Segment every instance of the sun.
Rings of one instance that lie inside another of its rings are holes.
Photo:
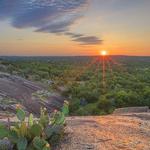
[[[107,51],[106,50],[102,50],[101,52],[100,50],[100,55],[105,56],[107,55]]]

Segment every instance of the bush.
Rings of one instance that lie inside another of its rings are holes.
[[[98,109],[97,104],[97,103],[92,104],[94,103],[90,104],[89,104],[83,107],[80,107],[76,112],[77,115],[82,115],[80,116],[89,115],[99,115],[100,113],[100,109]]]
[[[146,87],[144,90],[144,94],[143,92],[144,97],[142,103],[144,105],[146,105],[150,107],[150,87]]]
[[[46,108],[41,108],[40,118],[34,118],[32,114],[30,114],[28,118],[26,118],[26,114],[24,110],[19,106],[17,107],[17,111],[16,115],[19,121],[15,123],[16,124],[8,127],[4,126],[5,125],[0,125],[0,138],[2,142],[7,136],[7,138],[11,143],[13,147],[13,149],[22,150],[50,150],[51,148],[50,144],[53,145],[53,143],[61,137],[63,133],[65,124],[65,117],[68,113],[68,102],[65,101],[64,106],[63,106],[61,111],[56,110],[52,113],[50,117],[49,116],[47,112]]]
[[[110,113],[112,111],[113,107],[113,106],[112,102],[104,97],[103,97],[99,100],[98,104],[98,108],[103,112]]]
[[[91,91],[87,89],[83,90],[81,90],[79,96],[80,98],[84,99],[89,103],[94,103],[98,100],[99,96],[99,95],[98,91],[94,90]]]
[[[74,99],[74,100],[70,102],[70,104],[69,109],[71,114],[72,114],[78,110],[80,106],[80,100],[78,99]]]
[[[126,91],[122,90],[118,92],[117,92],[115,96],[115,106],[118,107],[122,107],[126,106],[126,102],[128,95],[128,93]]]

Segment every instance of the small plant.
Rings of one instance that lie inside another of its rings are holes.
[[[63,133],[65,124],[65,116],[68,115],[69,110],[68,109],[68,102],[64,100],[64,104],[61,110],[62,111],[59,111],[55,110],[49,117],[49,115],[46,108],[41,108],[40,118],[34,118],[32,114],[29,115],[29,117],[26,117],[26,113],[25,112],[21,107],[20,105],[17,105],[17,110],[16,115],[19,121],[15,123],[16,124],[8,127],[7,127],[1,124],[0,127],[0,137],[1,141],[2,141],[7,138],[10,143],[12,144],[13,148],[13,149],[22,150],[51,150],[51,145],[53,145],[59,137],[61,137]]]
[[[38,98],[43,101],[46,101],[48,97],[52,96],[51,95],[51,92],[50,92],[46,90],[40,90],[42,91],[38,91],[32,94],[33,97]]]

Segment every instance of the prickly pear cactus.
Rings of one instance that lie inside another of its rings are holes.
[[[19,129],[19,135],[23,137],[25,137],[27,135],[28,129],[26,124],[27,123],[23,121],[21,124],[20,128]]]
[[[9,131],[5,126],[1,124],[0,127],[0,139],[4,139],[3,138],[8,136],[9,132]]]
[[[23,137],[20,137],[17,142],[17,146],[18,150],[26,150],[27,146],[28,142],[27,144],[27,139]]]
[[[33,114],[30,114],[29,117],[28,121],[30,128],[33,124]]]
[[[66,102],[65,102],[62,108],[62,112],[63,112],[66,117],[69,113],[68,103]]]
[[[0,150],[14,150],[12,149],[13,147],[13,146],[9,140],[7,139],[2,139],[4,140],[0,140]]]
[[[12,149],[19,150],[49,150],[51,149],[49,143],[54,146],[54,143],[58,142],[64,133],[65,115],[67,115],[69,111],[68,108],[68,103],[64,101],[64,105],[61,111],[55,110],[51,117],[50,118],[47,112],[46,108],[42,109],[41,108],[41,113],[40,118],[34,118],[32,114],[29,115],[28,121],[25,120],[26,114],[24,110],[18,105],[16,114],[19,121],[14,124],[10,127],[7,127],[3,125],[0,125],[0,140],[1,138],[0,142],[0,150],[14,150]],[[14,144],[12,146],[11,142],[12,143]],[[4,138],[7,137],[7,139]]]
[[[43,139],[42,139],[39,137],[35,137],[33,140],[33,144],[36,149],[39,150],[43,150],[43,148],[47,146],[48,147],[49,147],[49,149],[47,150],[50,150],[50,147],[48,145],[49,145],[48,142]]]
[[[39,124],[33,124],[33,125],[30,130],[31,134],[34,136],[40,136],[42,133],[42,126]]]
[[[44,127],[46,127],[49,123],[49,118],[46,108],[41,108],[41,111],[39,123]]]
[[[64,113],[60,112],[57,112],[56,116],[55,114],[55,120],[54,124],[59,125],[66,123],[65,122],[65,117]]]
[[[25,115],[26,117],[25,111],[23,109],[19,108],[18,110],[17,108],[17,114],[16,114],[18,119],[21,121],[24,121],[25,119]]]

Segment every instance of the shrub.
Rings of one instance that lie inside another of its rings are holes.
[[[80,105],[80,100],[76,98],[77,99],[75,99],[70,102],[69,109],[71,114],[75,112],[79,109]]]
[[[26,118],[26,114],[24,110],[19,106],[17,107],[17,111],[16,115],[19,121],[15,123],[16,124],[8,127],[7,127],[3,125],[0,125],[0,138],[2,143],[5,138],[6,138],[10,141],[13,147],[13,149],[22,150],[50,150],[51,148],[50,143],[52,146],[54,142],[62,136],[64,130],[65,122],[65,117],[68,113],[69,112],[68,108],[68,104],[66,100],[60,112],[56,110],[50,116],[47,112],[46,108],[41,108],[40,118],[34,118],[32,114],[30,114],[28,118]]]
[[[113,108],[113,106],[112,102],[104,97],[103,97],[99,100],[98,107],[101,111],[102,111],[106,113],[110,113]]]

